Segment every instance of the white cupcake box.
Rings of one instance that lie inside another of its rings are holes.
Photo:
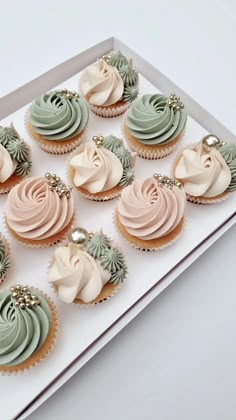
[[[122,329],[185,270],[194,261],[236,222],[236,194],[232,193],[226,201],[211,206],[200,206],[188,203],[186,213],[187,223],[182,234],[173,245],[160,251],[147,253],[133,249],[118,235],[112,221],[113,210],[117,199],[104,203],[92,202],[81,197],[76,192],[77,224],[95,232],[102,226],[104,232],[115,239],[123,249],[127,257],[129,265],[129,278],[117,295],[108,301],[95,307],[85,309],[72,305],[67,305],[58,301],[47,281],[47,266],[54,249],[30,249],[10,240],[14,263],[1,289],[17,283],[28,284],[42,289],[52,297],[57,307],[60,324],[59,336],[54,351],[43,363],[22,375],[14,376],[0,376],[1,404],[1,418],[7,419],[19,417],[23,419],[51,395],[86,363]],[[169,96],[171,92],[175,92],[185,104],[189,116],[184,137],[173,153],[164,159],[150,162],[137,157],[136,177],[146,177],[156,173],[171,174],[172,163],[175,155],[184,145],[197,141],[206,133],[211,132],[232,142],[236,142],[235,136],[210,114],[163,74],[117,38],[109,38],[63,63],[4,97],[0,99],[0,125],[4,126],[13,122],[17,130],[25,140],[29,142],[32,148],[33,164],[32,176],[40,176],[47,172],[57,173],[61,178],[66,180],[66,168],[68,157],[50,155],[41,150],[29,137],[24,127],[24,116],[30,102],[36,97],[49,90],[65,87],[72,90],[77,90],[80,72],[99,57],[113,50],[120,50],[127,56],[133,58],[133,62],[140,74],[140,94],[161,92]],[[86,135],[86,142],[97,134],[122,136],[121,124],[123,116],[110,119],[101,118],[91,113],[89,126]],[[0,202],[2,214],[6,198],[2,195]],[[0,231],[6,234],[1,224]],[[12,403],[14,394],[18,398]]]

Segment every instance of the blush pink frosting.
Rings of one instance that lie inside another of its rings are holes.
[[[120,222],[123,224],[128,233],[140,239],[149,240],[158,238],[164,236],[173,230],[178,225],[184,214],[186,199],[184,190],[174,186],[173,189],[167,188],[166,186],[160,187],[155,178],[149,178],[145,180],[135,180],[132,185],[128,186],[122,191],[120,200],[118,204],[118,210]]]
[[[55,190],[50,190],[46,182],[45,178],[31,177],[23,181],[12,189],[8,196],[5,209],[6,220],[10,228],[16,232],[22,238],[37,240],[48,238],[61,231],[68,225],[72,218],[74,211],[74,202],[72,194],[68,200],[64,195],[61,199]]]

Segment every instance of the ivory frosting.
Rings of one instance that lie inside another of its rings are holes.
[[[14,172],[17,164],[15,161],[13,161],[9,153],[6,149],[5,147],[0,144],[0,183],[2,183],[9,179]]]
[[[231,176],[230,169],[218,150],[214,148],[207,152],[200,141],[193,149],[186,149],[183,151],[179,161],[175,169],[175,177],[181,181],[184,185],[184,188],[187,194],[196,197],[200,196],[205,197],[215,197],[225,191],[228,187],[231,181]]]
[[[107,64],[104,59],[100,59],[96,62],[85,69],[81,82],[81,88],[82,92],[88,100],[90,104],[98,106],[109,106],[114,104],[121,100],[123,93],[124,89],[124,85],[119,72],[116,67],[113,67]]]

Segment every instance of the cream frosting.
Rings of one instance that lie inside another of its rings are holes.
[[[120,200],[118,203],[118,210],[120,222],[121,222],[129,234],[141,239],[146,240],[156,239],[165,235],[172,231],[180,222],[184,214],[186,199],[185,193],[183,189],[175,186],[171,189],[165,186],[160,187],[154,177],[143,180],[135,180],[132,185],[128,186],[122,191]]]
[[[50,190],[44,178],[40,177],[32,177],[23,181],[12,189],[8,196],[5,209],[6,219],[9,227],[17,233],[20,237],[37,241],[43,239],[50,237],[64,229],[68,225],[72,218],[74,211],[74,202],[72,194],[69,199],[66,196],[60,197],[55,190]]]
[[[93,105],[100,106],[109,106],[114,104],[118,102],[122,97],[124,89],[124,85],[118,70],[116,68],[109,65],[103,59],[99,59],[97,62],[89,66],[85,71],[82,78],[81,83],[81,89],[84,96],[88,97],[88,101]]]
[[[6,149],[5,147],[0,144],[0,183],[2,183],[9,179],[14,172],[16,167],[17,162],[13,161],[9,153]]]
[[[230,170],[228,166],[218,150],[214,148],[210,151],[206,151],[203,146],[201,141],[192,149],[187,149],[183,151],[180,159],[175,169],[175,177],[178,179],[184,184],[184,188],[187,194],[196,197],[200,196],[205,197],[214,197],[224,192],[230,184],[231,178]]]
[[[90,302],[99,295],[103,287],[109,280],[111,276],[111,273],[103,268],[98,260],[95,260],[91,255],[72,244],[65,247],[60,247],[55,251],[54,262],[50,268],[48,277],[50,282],[56,286],[58,291],[58,295],[61,300],[67,303],[71,303],[76,299],[81,299],[86,303]]]
[[[103,192],[111,189],[117,185],[121,179],[123,174],[123,167],[119,159],[115,154],[103,147],[99,147],[94,143],[90,143],[80,147],[80,151],[70,160],[70,165],[75,169],[74,178],[74,184],[78,187],[82,187],[91,193]]]

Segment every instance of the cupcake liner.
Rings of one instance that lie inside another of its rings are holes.
[[[218,203],[224,201],[230,196],[230,192],[227,190],[217,196],[213,197],[205,197],[201,196],[195,197],[190,195],[186,193],[186,197],[187,201],[188,201],[195,204],[213,204]],[[172,168],[171,172],[174,179],[179,179],[175,177],[175,169],[177,165],[184,150],[194,148],[195,144],[188,144],[190,145],[186,146],[179,151],[174,160],[172,164]],[[184,189],[184,184],[179,180],[182,184]]]
[[[122,114],[128,109],[131,104],[131,102],[125,102],[121,100],[115,104],[105,107],[107,106],[97,106],[89,103],[89,101],[87,97],[83,95],[81,87],[81,85],[84,79],[84,73],[82,73],[82,74],[79,81],[79,90],[85,98],[92,112],[97,115],[104,118],[112,118],[118,116]]]
[[[86,135],[88,127],[88,122],[83,131],[74,137],[70,139],[62,141],[44,139],[42,136],[34,132],[30,123],[29,122],[29,107],[25,114],[25,118],[24,118],[26,130],[31,138],[36,142],[41,149],[48,153],[53,154],[59,155],[68,153],[75,149],[83,140]]]
[[[32,289],[38,292],[47,302],[50,308],[51,312],[51,321],[50,330],[48,335],[45,341],[38,351],[37,351],[26,360],[17,365],[13,366],[0,366],[0,374],[5,375],[14,375],[21,374],[35,366],[45,360],[45,358],[49,356],[55,345],[56,339],[58,332],[58,319],[55,305],[54,304],[50,297],[36,287],[32,287]]]
[[[11,260],[11,249],[8,240],[4,237],[2,233],[0,233],[0,242],[1,240],[5,247],[5,256],[9,258],[10,262],[10,264],[12,263]],[[4,282],[8,274],[8,272],[11,267],[11,264],[10,266],[7,270],[5,274],[1,277],[0,278],[0,285]]]
[[[131,246],[139,250],[144,251],[155,251],[163,249],[175,243],[178,238],[184,229],[186,217],[183,217],[179,223],[175,228],[175,229],[170,232],[166,235],[162,237],[152,240],[143,240],[133,236],[129,234],[121,223],[119,219],[118,211],[116,207],[113,216],[113,221],[117,231]]]
[[[75,212],[71,220],[65,228],[56,234],[51,237],[45,239],[39,240],[31,240],[24,238],[21,237],[14,232],[9,226],[7,222],[5,214],[3,217],[3,223],[5,227],[14,239],[21,244],[27,247],[32,248],[48,248],[56,245],[62,241],[67,237],[68,233],[73,225],[75,217]]]
[[[81,306],[79,307],[87,308],[95,306],[95,305],[103,303],[108,300],[115,296],[123,284],[125,282],[115,284],[113,283],[107,282],[103,287],[100,293],[95,299],[90,302],[86,303],[80,299],[76,299],[71,303],[74,305]],[[51,267],[54,262],[55,258],[55,253],[53,254],[51,258],[48,265],[47,273],[47,277],[48,279],[48,274]],[[56,285],[50,282],[49,282],[51,287],[56,294],[57,296],[57,289]],[[60,246],[64,246],[68,245],[68,237],[67,239],[66,237],[60,245]],[[108,239],[112,242],[113,242],[110,238]],[[125,261],[126,265],[128,266],[127,262]],[[119,248],[118,245],[117,248]]]
[[[73,151],[70,155],[68,160],[67,171],[67,176],[69,180],[69,181],[73,186],[81,195],[87,199],[100,202],[112,200],[112,199],[117,197],[120,195],[123,188],[122,186],[118,185],[109,190],[102,192],[92,194],[85,189],[84,188],[75,186],[73,178],[74,178],[74,170],[70,165],[70,160],[75,156],[81,151],[82,151],[85,146],[81,145]]]
[[[127,126],[125,122],[125,115],[121,126],[123,135],[127,141],[132,151],[136,152],[139,156],[145,159],[152,160],[160,159],[165,157],[167,156],[175,149],[177,142],[179,142],[184,135],[185,130],[182,131],[176,138],[172,140],[168,143],[164,145],[152,145],[154,146],[143,144],[136,140],[128,131]]]

